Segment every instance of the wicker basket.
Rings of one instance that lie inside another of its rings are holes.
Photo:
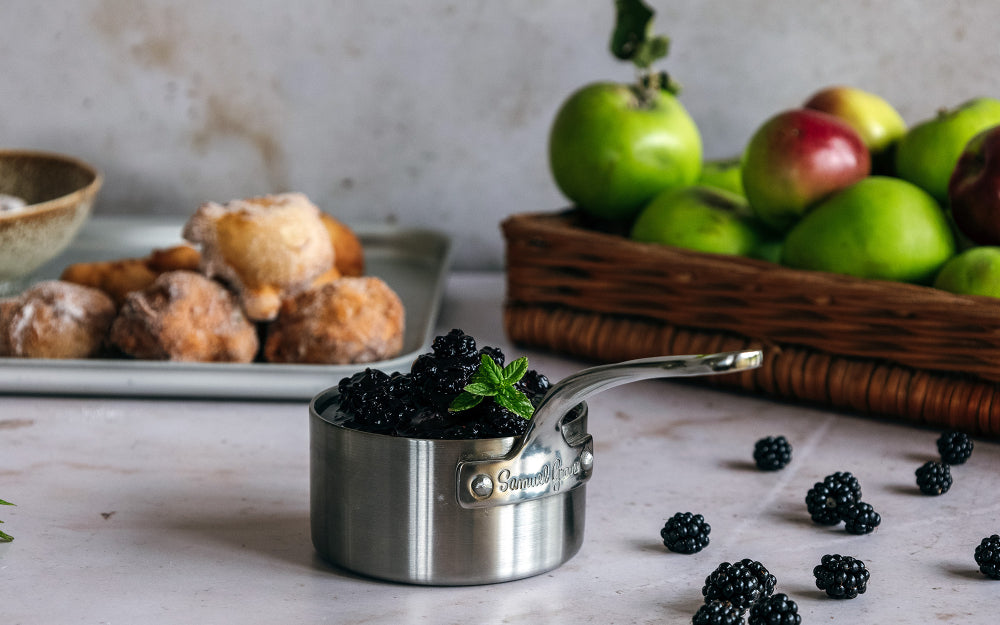
[[[703,353],[759,346],[765,350],[765,363],[760,369],[735,375],[708,378],[709,383],[736,387],[790,400],[800,400],[877,416],[897,418],[935,427],[950,427],[985,436],[1000,436],[1000,299],[955,295],[926,287],[790,269],[770,263],[640,243],[582,226],[577,212],[514,215],[502,223],[507,249],[506,333],[513,342],[605,362],[656,355]]]

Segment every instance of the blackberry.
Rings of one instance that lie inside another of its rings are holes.
[[[849,472],[837,472],[825,477],[823,482],[817,482],[807,493],[805,500],[809,514],[814,522],[823,525],[837,525],[842,519],[842,513],[851,505],[861,501],[861,489],[858,480]]]
[[[949,490],[953,482],[950,470],[949,465],[940,462],[932,461],[928,461],[919,467],[915,472],[917,485],[922,493],[933,496],[944,494]]]
[[[483,437],[497,437],[520,436],[527,431],[530,421],[492,401],[483,401],[473,409],[472,418],[481,425]]]
[[[664,544],[669,550],[678,553],[687,554],[698,553],[710,543],[709,535],[711,531],[711,527],[701,514],[693,514],[689,512],[678,512],[669,519],[661,530],[660,534]]]
[[[801,621],[796,602],[783,593],[777,593],[751,606],[747,625],[800,625]]]
[[[692,619],[692,625],[743,625],[743,620],[742,611],[737,608],[730,603],[725,601],[713,600],[702,605],[694,615]]]
[[[410,390],[410,377],[400,374],[389,375],[379,370],[368,368],[363,371],[341,380],[338,385],[340,396],[340,411],[344,414],[346,421],[369,431],[385,433],[391,433],[410,416],[412,409],[407,400]]]
[[[845,528],[848,533],[860,535],[870,533],[881,524],[881,517],[873,508],[870,504],[860,501],[849,506],[843,511],[841,515],[845,523]]]
[[[706,601],[717,600],[728,601],[742,612],[761,599],[770,596],[773,592],[776,580],[761,563],[750,559],[744,559],[735,563],[723,562],[708,576],[701,591]]]
[[[981,572],[989,578],[1000,580],[1000,535],[994,534],[990,536],[982,539],[981,543],[976,547],[974,556]]]
[[[491,346],[484,346],[479,352],[480,355],[484,354],[490,356],[498,365],[503,366],[505,362],[505,357],[501,349]],[[477,362],[481,361],[481,358],[477,360]]]
[[[791,460],[792,448],[790,444],[784,436],[779,436],[775,437],[769,436],[756,441],[753,454],[756,465],[759,469],[767,471],[773,471],[783,469]]]
[[[528,370],[525,374],[514,386],[526,394],[537,407],[537,403],[541,400],[551,387],[551,383],[546,376],[534,370]]]
[[[943,463],[950,465],[957,465],[964,464],[970,457],[974,446],[973,442],[965,433],[956,431],[949,431],[942,434],[937,440],[937,447]]]
[[[865,592],[870,575],[863,561],[857,559],[851,556],[843,556],[838,554],[828,555],[822,557],[821,564],[816,566],[813,571],[817,588],[825,591],[828,596],[837,599],[852,599]]]
[[[447,359],[459,357],[469,357],[477,355],[476,341],[473,337],[466,334],[461,329],[452,329],[446,335],[436,336],[432,343],[432,350],[434,357],[442,359]]]

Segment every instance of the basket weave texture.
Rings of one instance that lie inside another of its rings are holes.
[[[935,427],[950,427],[988,436],[1000,436],[1000,299],[950,294],[933,288],[785,268],[772,263],[634,242],[624,237],[584,227],[576,211],[513,215],[501,224],[507,248],[507,297],[505,305],[505,329],[511,341],[604,362],[658,355],[706,353],[756,347],[765,349],[764,366],[751,372],[706,378],[707,383],[736,387],[781,398],[806,401],[867,414],[904,419]]]

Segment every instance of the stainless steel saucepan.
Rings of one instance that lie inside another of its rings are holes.
[[[587,432],[587,397],[625,383],[652,378],[695,376],[740,371],[760,366],[763,353],[755,350],[705,355],[656,357],[594,367],[573,374],[552,386],[537,409],[528,432],[520,437],[465,440],[426,440],[375,434],[347,428],[333,423],[340,396],[336,386],[319,393],[310,404],[311,533],[316,551],[328,561],[360,574],[400,582],[431,585],[468,585],[502,582],[531,576],[556,568],[572,557],[581,547],[585,522],[585,485],[594,470],[593,440]]]

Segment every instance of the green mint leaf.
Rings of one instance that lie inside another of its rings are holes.
[[[501,387],[497,385],[490,384],[479,382],[472,382],[463,388],[464,391],[473,395],[482,396],[492,396],[496,395]]]
[[[525,394],[518,390],[511,387],[506,387],[501,393],[496,396],[495,401],[500,405],[527,420],[533,416],[534,411],[534,407]]]
[[[0,531],[0,543],[4,543],[13,541],[14,537],[2,531]]]
[[[449,411],[456,412],[467,410],[472,408],[479,404],[482,400],[482,396],[475,395],[462,391],[452,402],[449,406]]]
[[[524,376],[528,369],[528,361],[526,357],[520,357],[503,368],[502,373],[503,379],[506,384],[512,385],[519,381]]]
[[[623,60],[630,60],[634,58],[645,40],[654,16],[655,12],[641,0],[615,0],[616,20],[610,43],[611,53],[617,58]]]
[[[503,370],[491,357],[486,354],[481,354],[481,363],[471,378],[470,382],[480,382],[496,386],[503,385]]]
[[[0,499],[0,505],[7,505],[14,506],[15,504],[8,502],[4,500]]]

